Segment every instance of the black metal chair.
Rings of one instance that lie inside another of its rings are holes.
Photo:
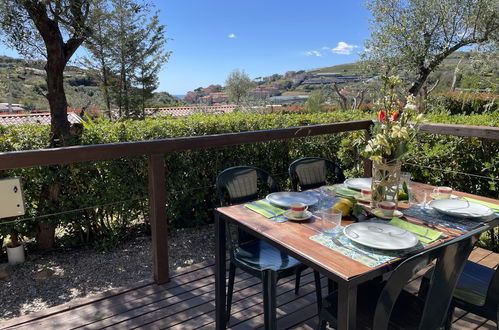
[[[317,157],[307,157],[296,160],[290,164],[289,169],[288,169],[292,184],[292,188],[294,191],[298,191],[298,185],[301,190],[313,189],[325,185],[327,181],[331,184],[340,183],[344,182],[345,177],[340,166],[329,160]]]
[[[257,239],[242,230],[238,230],[237,246],[229,237],[230,258],[229,277],[227,297],[227,323],[230,318],[231,307],[236,267],[252,275],[262,279],[264,299],[264,317],[266,326],[272,329],[276,329],[276,284],[279,279],[295,274],[296,278],[295,287],[295,295],[299,289],[301,272],[307,267],[294,258],[282,252],[265,242]],[[276,182],[269,173],[259,168],[247,166],[238,166],[226,169],[219,174],[216,181],[217,190],[220,195],[222,205],[235,204],[252,201],[258,198],[258,192],[267,189],[269,193],[279,190]],[[320,290],[321,290],[319,273],[315,278],[319,305],[321,300]]]
[[[447,316],[453,292],[460,274],[469,255],[480,234],[490,227],[483,226],[462,236],[423,251],[405,260],[395,268],[386,282],[368,282],[358,287],[357,306],[357,329],[418,329],[422,330],[448,328],[452,319]],[[409,280],[420,270],[436,260],[434,271],[429,282],[427,295],[423,298],[402,290]],[[324,300],[320,316],[320,329],[325,329],[327,321],[334,327],[336,322],[337,303],[337,290]]]
[[[467,261],[461,274],[455,289],[451,303],[449,318],[453,315],[454,308],[456,307],[488,319],[494,321],[498,330],[499,330],[499,266],[496,270],[470,261]],[[429,283],[434,269],[430,269],[423,278],[418,296],[424,297],[427,293]]]

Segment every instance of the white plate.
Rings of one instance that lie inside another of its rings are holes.
[[[456,199],[435,199],[437,200],[432,200],[429,204],[430,207],[442,213],[454,216],[472,218],[478,218],[490,216],[494,213],[492,209],[484,205],[464,200]]]
[[[266,199],[273,204],[282,207],[286,208],[290,208],[292,203],[303,203],[309,206],[316,204],[319,200],[317,198],[308,194],[303,193],[299,192],[278,192],[267,195]]]
[[[413,233],[398,227],[387,224],[379,223],[360,222],[358,223],[354,223],[344,228],[344,234],[353,241],[362,245],[374,248],[388,250],[401,250],[410,248],[415,246],[420,242]]]
[[[310,211],[306,210],[304,212],[303,217],[296,217],[291,213],[294,211],[288,210],[284,212],[283,215],[285,217],[289,220],[294,221],[303,221],[308,219],[312,217],[312,213]]]
[[[391,220],[392,218],[404,216],[402,212],[398,210],[394,210],[393,216],[385,216],[380,208],[377,208],[371,211],[371,213],[372,213],[376,216],[383,219],[387,219]]]
[[[357,190],[366,189],[371,189],[371,185],[372,179],[370,178],[353,178],[349,179],[346,179],[344,183],[348,188]]]
[[[443,195],[436,193],[430,193],[430,197],[433,199],[444,199],[444,197],[440,197]],[[450,197],[445,197],[445,199],[458,199],[459,197],[457,195],[451,194]]]

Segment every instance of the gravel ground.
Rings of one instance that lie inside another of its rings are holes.
[[[26,263],[14,267],[0,266],[0,270],[5,267],[10,274],[6,279],[0,280],[0,321],[27,314],[71,301],[76,298],[81,298],[119,287],[132,285],[139,281],[152,278],[151,236],[143,236],[135,238],[112,251],[102,252],[87,249],[72,251],[57,251],[49,253],[28,255]],[[171,233],[170,244],[170,270],[174,270],[179,268],[214,259],[214,236],[213,225],[188,229],[180,229]]]

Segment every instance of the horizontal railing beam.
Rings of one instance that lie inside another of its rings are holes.
[[[368,129],[372,124],[371,120],[345,122],[275,129],[200,136],[170,138],[166,139],[93,145],[76,146],[47,149],[8,152],[0,153],[0,170],[73,163],[129,157],[168,153],[169,152],[215,148],[285,139],[304,137]]]
[[[478,126],[466,125],[444,124],[432,123],[428,123],[422,125],[420,129],[421,132],[433,134],[448,135],[459,136],[472,137],[492,139],[499,140],[499,127]]]

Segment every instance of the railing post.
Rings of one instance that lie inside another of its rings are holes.
[[[367,177],[372,177],[372,162],[370,159],[366,158],[364,160],[364,176]],[[370,130],[369,128],[365,130],[365,137],[366,145],[371,138]]]
[[[169,281],[168,239],[168,225],[166,215],[165,175],[164,154],[153,154],[148,157],[149,198],[150,219],[152,238],[153,271],[155,283],[160,284],[165,283]]]

